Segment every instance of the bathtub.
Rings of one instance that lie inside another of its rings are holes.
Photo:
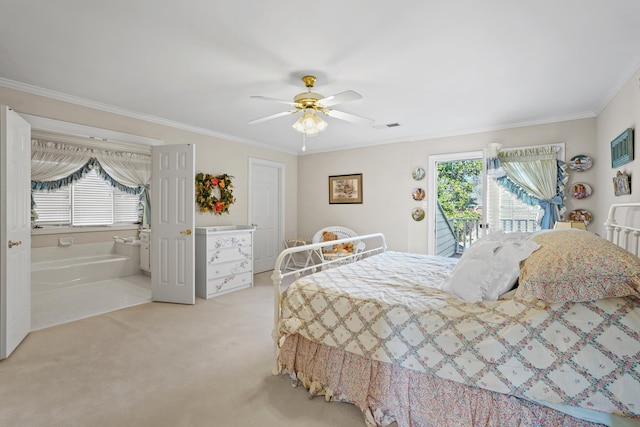
[[[139,274],[139,243],[104,242],[100,243],[40,248],[33,248],[31,254],[32,292],[38,292],[87,283]]]

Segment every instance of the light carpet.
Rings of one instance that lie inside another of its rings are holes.
[[[349,404],[325,401],[323,397],[309,398],[303,387],[293,388],[288,378],[270,375],[273,364],[273,292],[268,273],[257,274],[255,287],[207,300],[198,299],[195,305],[149,303],[32,332],[7,360],[0,362],[0,425],[33,427],[116,426],[156,427],[227,426],[255,426],[274,427],[301,426],[318,427],[365,426],[363,416],[358,408]]]

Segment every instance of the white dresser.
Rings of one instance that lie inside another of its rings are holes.
[[[217,226],[213,227],[195,227],[195,296],[206,299],[233,291],[251,287],[253,283],[253,253],[252,249],[254,228],[249,226]]]

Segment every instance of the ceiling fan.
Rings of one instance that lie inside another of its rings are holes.
[[[352,114],[327,108],[336,105],[361,99],[361,95],[351,90],[346,91],[327,97],[312,91],[316,81],[316,77],[308,75],[301,78],[307,88],[307,92],[296,94],[292,101],[283,100],[262,96],[251,96],[251,98],[264,100],[288,105],[295,108],[290,110],[281,112],[247,122],[250,124],[255,124],[264,122],[272,119],[302,112],[304,113],[293,126],[297,130],[303,133],[307,136],[314,136],[324,129],[328,126],[315,112],[319,112],[329,117],[338,119],[362,125],[371,126],[374,122],[374,120]]]

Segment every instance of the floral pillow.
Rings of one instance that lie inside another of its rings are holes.
[[[468,302],[478,302],[482,300],[496,301],[501,294],[510,290],[518,279],[520,262],[538,248],[538,244],[530,240],[531,233],[505,233],[497,231],[477,241],[467,249],[444,283],[442,289]]]
[[[618,246],[590,232],[572,229],[566,230],[553,230],[537,233],[531,238],[541,246],[521,263],[521,269],[516,296],[522,298],[534,297],[549,302],[586,301],[640,294],[640,258]]]

